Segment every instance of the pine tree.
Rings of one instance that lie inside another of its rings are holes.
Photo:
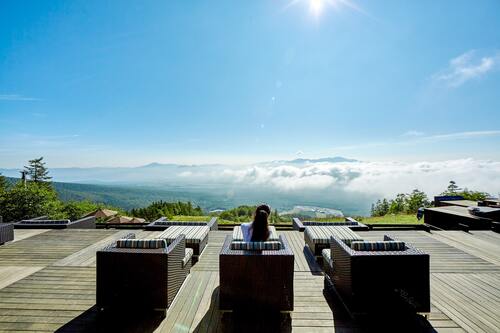
[[[0,173],[0,194],[7,191],[8,187],[8,183],[6,178],[2,175]]]
[[[455,181],[451,180],[447,188],[447,193],[449,193],[451,195],[456,195],[461,189],[457,186]]]
[[[32,181],[37,183],[48,182],[49,182],[52,177],[48,176],[48,171],[46,167],[45,166],[45,162],[43,162],[43,157],[39,157],[41,158],[30,160],[29,161],[29,165],[24,167],[31,180]]]

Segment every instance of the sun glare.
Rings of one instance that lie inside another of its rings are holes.
[[[311,13],[315,16],[320,16],[324,8],[324,0],[309,0],[309,6]]]

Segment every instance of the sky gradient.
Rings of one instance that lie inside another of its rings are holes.
[[[0,1],[0,168],[22,167],[29,158],[44,156],[50,167],[135,166],[153,162],[196,163],[241,163],[301,157],[313,158],[338,155],[364,160],[394,160],[413,161],[469,158],[500,160],[500,1],[345,1],[285,1],[276,0],[230,1],[10,1]]]

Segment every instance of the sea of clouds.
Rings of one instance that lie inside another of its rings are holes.
[[[177,175],[186,181],[207,178],[216,183],[235,184],[272,189],[283,192],[329,192],[337,190],[390,198],[399,193],[408,193],[417,188],[425,192],[430,196],[437,195],[445,190],[450,180],[456,181],[459,186],[472,190],[485,191],[497,197],[500,192],[500,162],[488,160],[464,159],[451,160],[434,162],[342,162],[338,163],[322,162],[314,162],[299,164],[266,163],[241,167],[228,167],[216,170],[199,172],[194,169]]]

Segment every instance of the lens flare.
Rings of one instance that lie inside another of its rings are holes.
[[[316,16],[322,15],[321,14],[324,8],[324,0],[309,0],[309,8],[312,14]]]

